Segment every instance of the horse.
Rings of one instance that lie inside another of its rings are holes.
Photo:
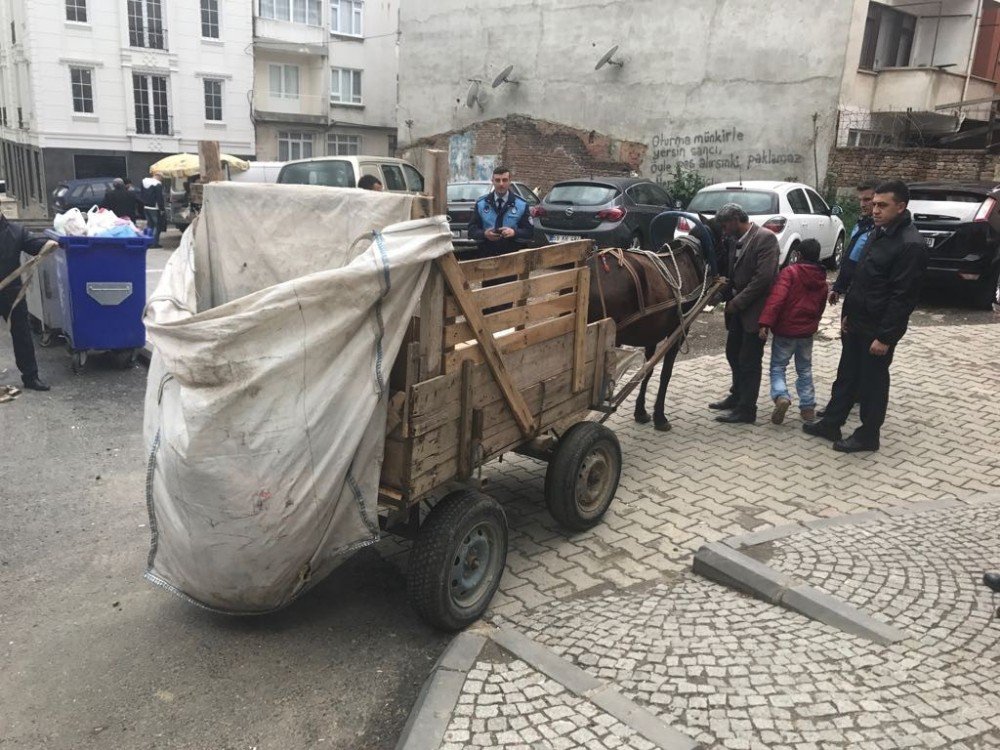
[[[652,357],[658,344],[682,324],[684,314],[707,289],[715,270],[714,254],[709,250],[707,255],[698,243],[680,238],[661,246],[656,259],[647,253],[614,249],[599,251],[587,259],[590,275],[588,321],[592,322],[606,318],[614,319],[616,326],[616,345],[643,347],[647,361]],[[682,340],[678,341],[665,355],[662,364],[659,389],[655,401],[652,419],[656,431],[667,431],[672,428],[665,414],[665,396]],[[634,417],[637,423],[645,424],[652,420],[645,406],[646,390],[652,375],[651,371],[642,381],[635,404]],[[713,220],[702,218],[702,223],[712,233],[710,238],[703,234],[707,241],[721,247],[721,230]]]

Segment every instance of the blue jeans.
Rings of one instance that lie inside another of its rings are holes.
[[[772,342],[771,359],[770,363],[771,395],[772,400],[781,397],[791,400],[786,381],[786,370],[794,355],[796,374],[796,389],[798,396],[800,409],[815,409],[816,403],[812,372],[812,337],[802,338],[788,338],[775,335]]]

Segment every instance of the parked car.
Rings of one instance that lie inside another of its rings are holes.
[[[387,192],[422,192],[424,188],[424,179],[421,173],[410,163],[398,158],[375,156],[332,156],[289,161],[280,171],[277,180],[278,184],[304,184],[354,188],[361,176],[370,174],[378,178]]]
[[[767,181],[744,181],[716,184],[703,188],[692,199],[686,210],[711,217],[726,203],[735,203],[741,206],[755,223],[772,231],[778,236],[780,251],[780,262],[785,265],[796,260],[796,246],[804,239],[816,239],[821,245],[821,259],[830,269],[838,266],[844,249],[846,233],[840,217],[842,212],[839,206],[830,207],[821,196],[808,186],[798,183]],[[692,227],[682,218],[678,223],[678,234],[687,232]]]
[[[492,190],[492,181],[467,181],[461,182],[449,183],[447,187],[448,219],[454,242],[459,246],[473,243],[468,238],[468,227],[477,200]],[[541,203],[537,194],[524,183],[512,182],[510,191],[527,202],[529,210]],[[536,225],[535,230],[535,245],[540,246],[547,244],[547,239]]]
[[[924,286],[940,286],[961,287],[968,290],[969,298],[975,306],[988,309],[995,303],[1000,305],[1000,192],[1000,185],[976,183],[925,183],[911,183],[909,208],[916,226],[926,240],[928,248],[928,267]]]
[[[77,208],[85,213],[95,205],[99,204],[107,191],[111,188],[114,177],[99,177],[67,180],[59,184],[53,192],[52,197],[52,206],[56,213],[63,213],[72,208]]]
[[[678,203],[662,187],[646,179],[615,177],[572,180],[556,183],[542,201],[532,212],[536,225],[546,236],[549,243],[579,239],[592,239],[602,247],[632,247],[650,249],[650,223],[658,213],[678,207]]]
[[[235,182],[266,183],[276,183],[281,170],[287,162],[275,161],[251,161],[247,170],[241,172],[236,170],[231,171],[229,179]]]

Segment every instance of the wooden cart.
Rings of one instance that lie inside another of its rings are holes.
[[[615,496],[621,468],[621,451],[616,437],[608,428],[587,418],[594,409],[604,410],[614,359],[615,324],[610,319],[588,324],[589,271],[584,262],[592,243],[583,240],[481,260],[458,262],[452,252],[434,263],[420,306],[390,377],[390,410],[380,492],[380,520],[384,530],[414,539],[407,583],[412,604],[425,619],[443,629],[458,629],[478,619],[489,604],[503,572],[507,549],[507,522],[501,505],[481,491],[475,476],[483,464],[512,450],[548,462],[544,498],[553,517],[571,532],[597,525]],[[440,498],[428,512],[420,512],[423,500]]]

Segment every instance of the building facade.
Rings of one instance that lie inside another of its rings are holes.
[[[279,161],[315,156],[364,154],[392,155],[396,147],[396,95],[399,0],[254,0],[254,75],[253,114],[257,137],[257,157],[262,160]]]
[[[148,166],[166,154],[197,151],[198,140],[217,140],[224,152],[248,157],[256,153],[249,101],[253,89],[252,12],[250,4],[212,0],[57,0],[25,3],[20,0],[0,0],[0,173],[7,178],[8,192],[17,198],[22,216],[47,216],[52,192],[62,180],[87,177],[123,176],[137,181],[148,174]]]
[[[872,118],[884,109],[926,112],[955,129],[954,112],[942,117],[934,108],[943,103],[991,96],[998,49],[994,0],[945,0],[923,3],[912,0],[802,0],[796,3],[656,0],[604,4],[599,11],[586,0],[562,0],[557,3],[500,3],[500,7],[464,0],[402,5],[399,126],[403,148],[431,146],[450,150],[452,178],[482,178],[496,161],[503,160],[523,178],[543,187],[567,173],[637,173],[668,184],[678,168],[697,173],[709,181],[736,179],[792,179],[822,186],[833,147],[865,140]]]

